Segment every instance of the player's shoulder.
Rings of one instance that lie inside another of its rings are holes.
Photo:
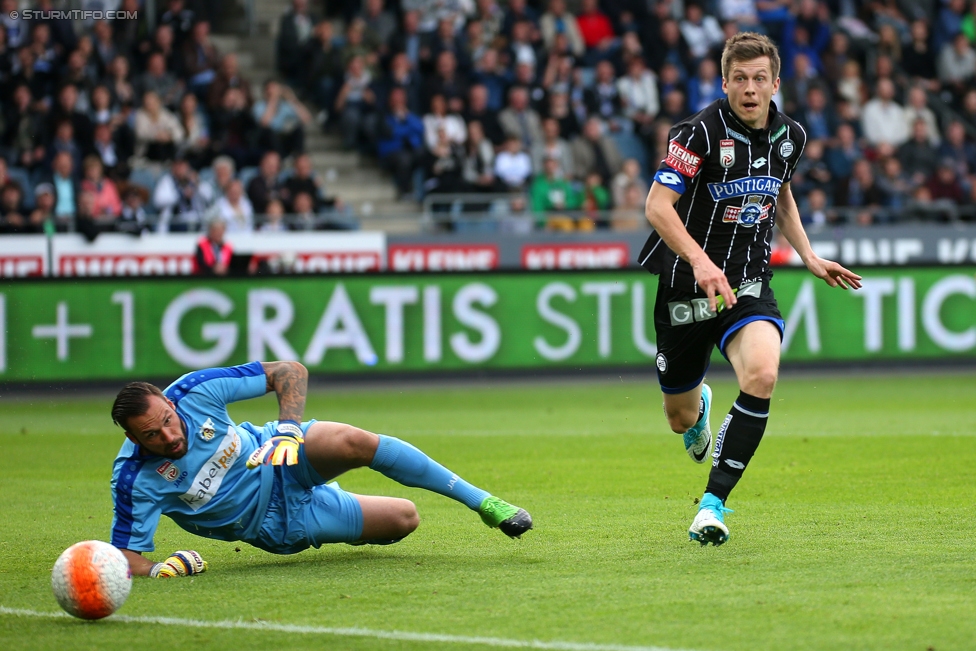
[[[722,124],[722,117],[720,114],[723,100],[716,100],[698,112],[674,124],[672,128],[675,133],[681,132],[683,130],[700,130],[701,136],[706,137],[710,127]]]

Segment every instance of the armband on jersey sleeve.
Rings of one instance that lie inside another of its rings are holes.
[[[657,171],[653,180],[680,194],[684,193],[686,189],[686,182],[684,176],[671,168],[663,167]]]

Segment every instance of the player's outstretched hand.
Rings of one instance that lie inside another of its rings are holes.
[[[280,421],[276,430],[278,434],[267,441],[250,455],[246,463],[247,469],[253,469],[264,464],[269,464],[277,466],[284,465],[295,465],[298,461],[299,446],[304,443],[301,429],[298,423],[294,421]]]
[[[700,260],[696,260],[692,265],[696,281],[701,288],[705,291],[708,297],[710,310],[715,314],[721,306],[733,307],[737,301],[736,297],[724,273],[707,256],[703,256]]]
[[[196,551],[177,551],[172,554],[163,562],[154,564],[150,570],[149,576],[153,578],[166,578],[190,576],[201,573],[207,570],[207,564]]]
[[[832,287],[839,287],[845,290],[850,288],[855,289],[861,289],[861,277],[840,265],[839,263],[814,256],[807,264],[808,269],[816,276],[822,279]]]

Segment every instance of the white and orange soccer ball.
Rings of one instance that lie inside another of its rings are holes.
[[[52,570],[52,587],[55,597],[62,608],[75,617],[92,620],[107,617],[124,604],[130,592],[132,581],[128,561],[119,549],[102,541],[91,540],[77,543],[68,548],[59,556]]]

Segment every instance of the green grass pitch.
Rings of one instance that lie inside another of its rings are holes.
[[[492,648],[469,637],[491,637],[496,646],[587,650],[647,648],[711,651],[794,650],[970,650],[976,648],[976,537],[973,532],[976,390],[974,373],[912,376],[785,376],[776,391],[767,436],[729,503],[732,540],[722,547],[699,547],[686,534],[709,469],[692,463],[663,420],[656,382],[647,380],[388,386],[314,390],[305,415],[347,422],[407,439],[474,483],[530,510],[538,527],[518,542],[484,526],[473,512],[440,496],[405,488],[367,469],[350,473],[339,480],[348,491],[409,497],[418,504],[421,529],[398,545],[382,547],[331,546],[284,558],[243,545],[195,538],[164,518],[156,539],[158,553],[184,548],[200,550],[212,569],[194,580],[137,580],[119,616],[95,623],[10,612],[57,613],[49,585],[51,567],[61,550],[82,539],[107,539],[111,520],[109,469],[122,437],[108,416],[112,396],[3,396],[0,406],[0,608],[0,636],[4,649],[200,649],[460,650]],[[235,418],[263,422],[277,415],[273,396],[232,406]],[[202,627],[147,622],[146,617],[271,624],[278,630]],[[737,390],[727,376],[716,381],[712,426],[716,432]],[[354,636],[324,629],[365,628]]]

